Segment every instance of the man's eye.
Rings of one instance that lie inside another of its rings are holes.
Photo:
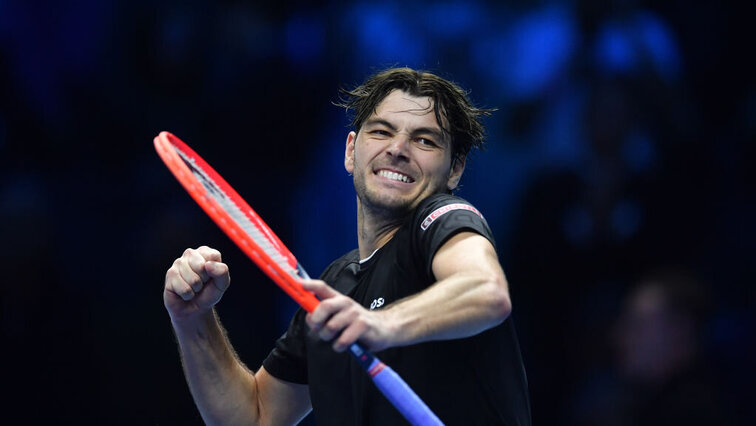
[[[376,129],[377,130],[372,130],[370,133],[374,135],[383,136],[390,136],[389,132],[384,130]]]
[[[425,138],[417,138],[417,142],[422,145],[433,146],[438,146],[433,140]]]

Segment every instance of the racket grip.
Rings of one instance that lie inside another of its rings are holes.
[[[399,375],[392,369],[381,361],[370,352],[361,347],[358,343],[353,343],[349,349],[352,354],[371,377],[377,387],[398,411],[413,425],[419,426],[434,425],[444,425],[441,421]]]

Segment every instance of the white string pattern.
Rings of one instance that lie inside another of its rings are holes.
[[[216,200],[224,210],[259,246],[259,247],[288,272],[297,277],[297,273],[289,266],[288,259],[279,252],[268,237],[254,224],[234,201],[224,193],[220,187],[200,168],[195,165],[194,159],[190,157],[174,146],[174,148],[190,169],[193,174],[206,189],[212,198]]]

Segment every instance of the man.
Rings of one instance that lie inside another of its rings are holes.
[[[465,201],[450,194],[459,183],[470,148],[481,145],[485,133],[478,118],[490,112],[473,107],[459,87],[432,74],[401,68],[382,71],[346,94],[341,106],[354,110],[354,130],[347,135],[344,163],[346,171],[353,175],[358,207],[358,248],[333,262],[318,280],[308,281],[304,286],[323,301],[311,314],[298,310],[284,335],[256,373],[249,371],[236,357],[212,309],[229,285],[229,274],[219,252],[204,246],[184,253],[166,273],[164,300],[179,341],[186,376],[196,404],[208,424],[290,424],[298,422],[313,408],[317,424],[402,424],[403,418],[374,387],[369,378],[344,351],[352,343],[358,340],[395,369],[446,424],[489,424],[530,425],[530,416],[525,375],[512,322],[508,318],[511,308],[507,283],[495,251],[491,232],[479,212]]]

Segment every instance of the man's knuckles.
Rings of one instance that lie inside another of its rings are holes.
[[[197,248],[197,253],[201,255],[204,259],[209,260],[220,262],[221,260],[221,253],[217,250],[204,245]]]
[[[167,281],[166,286],[166,290],[172,292],[176,294],[181,298],[186,301],[190,300],[194,297],[195,293],[193,289],[185,282],[182,280],[176,279]]]

